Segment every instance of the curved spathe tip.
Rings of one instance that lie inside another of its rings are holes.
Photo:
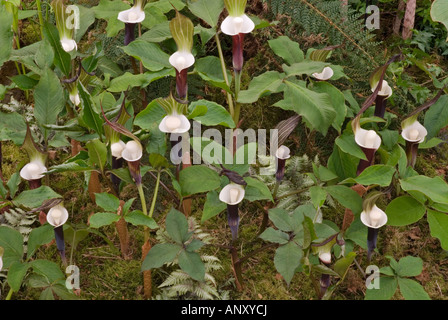
[[[127,161],[131,161],[131,162],[140,160],[142,156],[143,152],[142,147],[139,143],[133,140],[127,142],[124,149],[123,149],[121,154],[122,158],[126,160]]]
[[[355,140],[357,144],[361,147],[368,149],[373,149],[377,150],[380,147],[381,143],[381,137],[373,130],[366,130],[362,128],[358,128],[355,133]]]
[[[47,220],[49,224],[55,227],[58,227],[64,224],[65,224],[68,219],[68,213],[67,209],[63,206],[62,205],[58,205],[50,209],[47,215]]]
[[[35,160],[37,161],[32,161],[24,166],[20,171],[20,175],[23,179],[28,180],[28,181],[41,179],[45,174],[47,172],[47,168],[45,166],[42,162]]]
[[[375,205],[374,205],[369,212],[365,211],[361,212],[360,218],[363,224],[371,228],[376,229],[380,228],[386,224],[388,219],[386,213]]]
[[[193,55],[189,52],[185,51],[178,51],[171,55],[169,59],[169,63],[179,72],[191,66],[195,63],[195,59]]]
[[[221,25],[221,31],[225,34],[232,36],[237,35],[241,33],[249,33],[253,31],[255,27],[255,25],[253,21],[245,14],[244,14],[240,16],[230,16],[230,15],[225,18]]]
[[[415,121],[410,125],[403,129],[401,134],[403,138],[407,141],[417,143],[422,143],[425,139],[428,133],[426,128],[421,124],[417,121]]]
[[[73,94],[70,94],[69,97],[70,101],[76,106],[80,106],[78,105],[81,103],[79,94],[77,93]]]
[[[230,183],[223,188],[220,193],[219,196],[220,201],[221,201],[229,205],[235,205],[239,203],[243,200],[245,195],[245,191],[243,187],[240,185],[232,183]]]
[[[325,264],[327,264],[327,265],[331,263],[331,253],[329,252],[320,252],[319,255],[319,260]]]
[[[145,13],[139,6],[135,6],[131,8],[130,9],[119,12],[118,16],[118,20],[119,20],[125,23],[141,23],[145,18]]]
[[[77,50],[77,44],[75,40],[65,37],[64,37],[60,40],[63,50],[67,52],[70,52],[74,50]]]
[[[332,68],[330,67],[325,67],[321,73],[313,73],[312,76],[317,79],[320,80],[324,81],[330,79],[334,74],[334,72]]]
[[[186,116],[184,115],[180,115],[176,113],[171,114],[164,117],[159,125],[159,129],[161,132],[168,133],[183,133],[188,132],[191,126],[190,122]]]
[[[283,145],[277,149],[275,156],[279,159],[285,160],[290,158],[290,149],[287,147]]]
[[[391,88],[386,80],[383,80],[381,89],[378,93],[379,96],[384,96],[387,98],[389,98],[392,94],[392,88]],[[376,89],[378,85],[378,84],[373,88],[371,90],[373,93]]]

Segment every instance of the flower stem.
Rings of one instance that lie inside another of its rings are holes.
[[[44,25],[42,13],[41,0],[36,0],[36,3],[38,11],[38,15],[40,27],[41,35],[41,39],[43,39],[43,23]]]
[[[237,102],[239,95],[241,83],[241,71],[235,71],[234,75],[235,79],[235,111],[233,117],[235,124],[238,124],[239,122],[241,106],[241,104]]]
[[[151,205],[150,211],[148,216],[152,218],[155,207],[156,202],[159,188],[161,172],[160,169],[157,174],[157,179],[154,192],[153,199]]]
[[[14,291],[12,290],[14,289],[10,289],[7,296],[5,300],[11,300],[12,295]]]
[[[219,38],[218,33],[215,34],[215,39],[217,46],[218,51],[222,70],[224,79],[227,86],[230,87],[229,78],[228,80],[227,71],[225,64],[223,53],[221,45]],[[227,101],[228,103],[231,116],[233,117],[234,113],[234,108],[232,95],[228,92],[227,93]]]
[[[140,200],[141,200],[142,210],[145,215],[148,215],[147,210],[147,208],[142,184],[138,184],[137,186],[139,194]]]

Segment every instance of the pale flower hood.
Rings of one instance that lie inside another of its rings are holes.
[[[221,25],[221,31],[225,34],[232,36],[242,33],[246,34],[251,32],[254,30],[255,26],[254,22],[245,14],[239,16],[227,16],[224,20]]]
[[[23,179],[28,180],[28,181],[41,179],[47,171],[47,169],[43,163],[41,161],[35,160],[36,161],[32,161],[24,166],[20,171],[20,175]]]

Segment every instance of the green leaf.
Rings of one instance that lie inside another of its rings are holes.
[[[366,292],[365,300],[390,300],[395,293],[397,289],[398,283],[397,284],[397,279],[393,277],[380,277],[379,279],[375,279],[375,281],[379,281],[380,285],[380,289],[371,288],[373,289],[367,289]]]
[[[359,164],[359,159],[349,154],[344,152],[335,144],[333,148],[333,152],[328,160],[328,168],[332,171],[336,173],[341,180],[352,177],[356,177],[356,173],[358,162]]]
[[[169,21],[167,21],[159,24],[155,26],[148,31],[143,34],[139,39],[153,43],[159,43],[171,38],[173,38],[172,37],[169,26]]]
[[[141,22],[142,26],[143,26],[148,29],[151,29],[161,23],[164,23],[169,20],[167,18],[164,14],[159,8],[152,6],[145,6],[144,10],[145,12],[145,19]]]
[[[120,204],[120,200],[116,197],[113,195],[109,193],[95,193],[95,196],[96,204],[102,208],[106,211],[110,211],[111,212],[116,213]]]
[[[344,257],[343,257],[335,262],[334,267],[334,271],[338,274],[341,279],[344,279],[346,275],[356,256],[356,253],[352,252],[350,252]]]
[[[427,141],[437,136],[440,130],[448,125],[448,108],[445,107],[448,103],[448,95],[444,95],[439,98],[437,102],[430,107],[425,113],[424,122],[424,127],[427,129],[428,133],[426,137],[426,141]]]
[[[289,242],[289,235],[279,230],[276,230],[270,227],[269,226],[259,237],[262,239],[268,242],[276,243],[281,244],[285,244]]]
[[[77,4],[76,6],[78,7],[79,11],[80,17],[82,17],[79,22],[79,29],[76,29],[75,36],[74,38],[76,42],[80,42],[83,36],[89,28],[95,21],[95,12],[91,8],[87,8],[81,5]]]
[[[326,199],[327,195],[327,192],[322,187],[318,186],[313,186],[309,189],[311,201],[316,209],[321,208],[324,203]]]
[[[355,219],[355,220],[350,226],[345,233],[345,239],[347,239],[351,240],[357,244],[361,247],[365,249],[367,249],[367,231],[368,233],[367,227],[362,223],[360,219]]]
[[[81,82],[79,82],[78,87],[78,91],[82,104],[82,112],[81,117],[84,122],[90,129],[94,130],[97,134],[101,135],[103,132],[103,121],[99,114],[95,112],[91,95],[86,91]]]
[[[432,4],[431,8],[430,13],[432,20],[436,22],[441,22],[448,30],[448,4],[446,1],[442,0],[435,0]],[[448,42],[448,38],[447,36],[447,40]]]
[[[303,223],[303,248],[308,248],[311,244],[317,237],[315,229],[313,220],[309,217],[305,216]]]
[[[235,124],[231,116],[227,110],[222,106],[214,102],[205,100],[198,100],[190,104],[188,108],[189,112],[191,112],[196,108],[200,106],[206,106],[207,110],[206,114],[195,117],[194,116],[194,120],[206,126],[213,126],[220,125],[225,126],[229,128],[235,128]]]
[[[183,271],[187,273],[195,280],[200,281],[204,281],[205,273],[205,266],[201,259],[199,254],[195,252],[189,252],[183,249],[178,257],[179,265]]]
[[[348,187],[340,185],[336,185],[332,186],[329,186],[324,189],[342,205],[346,208],[350,209],[354,214],[358,214],[362,212],[362,204],[363,200],[362,199],[357,192]]]
[[[9,59],[13,46],[13,32],[11,27],[13,22],[13,15],[7,11],[3,4],[0,8],[0,21],[3,21],[0,25],[0,46],[3,50],[0,50],[0,67]]]
[[[275,93],[283,91],[284,87],[283,80],[286,74],[275,71],[268,71],[252,79],[247,90],[243,90],[239,92],[238,102],[250,104],[255,102],[261,97]]]
[[[105,144],[98,139],[95,139],[90,141],[86,144],[87,150],[88,148],[89,159],[89,163],[92,165],[96,164],[100,169],[103,173],[107,158],[107,149]]]
[[[36,189],[27,190],[20,193],[12,202],[17,206],[23,206],[29,208],[37,208],[42,205],[44,201],[57,198],[62,198],[62,196],[57,193],[47,186],[42,186]]]
[[[425,291],[423,287],[417,282],[413,280],[405,278],[400,278],[399,276],[398,281],[400,291],[405,299],[408,300],[431,300],[429,296]]]
[[[223,202],[219,200],[219,196],[217,192],[218,191],[213,190],[207,193],[207,197],[205,202],[202,215],[201,222],[203,222],[217,215],[226,209],[227,207],[226,203]]]
[[[277,228],[283,231],[288,232],[296,232],[301,226],[303,222],[304,216],[301,211],[297,209],[290,213],[283,209],[279,208],[274,208],[269,210],[268,214],[270,219]]]
[[[439,239],[441,243],[441,247],[445,250],[448,250],[448,214],[443,213],[436,211],[428,209],[427,215],[427,219],[429,224],[431,236]]]
[[[162,106],[156,101],[158,100],[153,100],[144,110],[137,114],[135,118],[134,124],[145,130],[150,130],[155,123],[157,123],[157,128],[155,129],[160,131],[158,128],[158,124],[163,118],[166,114],[166,112]]]
[[[273,202],[273,198],[271,192],[265,183],[257,179],[249,177],[247,177],[243,179],[246,181],[247,185],[245,189],[245,194],[244,198],[249,201],[254,202],[252,201],[263,200],[269,200]]]
[[[27,129],[26,124],[24,118],[20,114],[16,112],[10,113],[6,113],[0,112],[0,141],[11,140],[14,144],[18,145],[22,145],[24,141],[26,134]]]
[[[146,7],[155,7],[161,10],[164,14],[169,12],[170,11],[175,9],[179,11],[180,11],[185,7],[185,3],[181,0],[160,0],[153,2],[149,2]]]
[[[115,37],[118,33],[118,32],[124,28],[124,23],[117,19],[119,12],[131,8],[125,3],[120,0],[100,0],[99,5],[91,9],[94,11],[96,19],[105,19],[108,23],[106,28],[108,37]]]
[[[288,285],[291,281],[297,268],[300,266],[300,261],[303,255],[302,249],[295,244],[293,241],[279,247],[276,251],[274,258],[274,264],[277,270],[282,276]]]
[[[204,166],[196,165],[185,168],[180,171],[179,178],[179,182],[184,196],[210,191],[216,189],[220,186],[220,178],[217,172]]]
[[[59,113],[63,110],[64,104],[63,90],[59,80],[53,71],[47,68],[43,71],[39,82],[35,88],[34,93],[35,104],[34,107],[34,115],[38,123],[41,125],[55,124]],[[45,128],[45,137],[49,136],[47,131]]]
[[[390,185],[392,178],[395,173],[395,168],[391,166],[385,165],[374,165],[365,169],[355,180],[358,183],[364,185],[378,185],[382,187],[386,187]]]
[[[0,226],[0,245],[4,250],[2,258],[3,260],[3,268],[8,269],[12,263],[21,261],[23,256],[23,245],[24,241],[23,237],[19,232],[15,230],[10,227],[4,226]]]
[[[298,85],[289,81],[285,81],[287,88],[284,95],[285,99],[278,102],[273,106],[279,107],[285,110],[292,110],[303,117],[306,121],[309,127],[318,131],[325,136],[329,127],[330,127],[334,120],[336,113],[332,105],[330,96],[325,93],[318,93]]]
[[[347,114],[347,108],[345,104],[345,98],[342,92],[330,83],[323,81],[313,84],[313,90],[320,93],[326,93],[330,96],[334,110],[336,111],[336,115],[332,124],[333,128],[337,130],[340,134],[342,126],[344,121]]]
[[[359,147],[355,141],[354,135],[350,134],[344,133],[335,140],[336,145],[340,148],[340,150],[355,157],[359,159],[366,160],[368,160],[367,159],[364,153],[360,147]]]
[[[295,76],[306,75],[310,75],[314,73],[318,73],[322,72],[325,67],[329,65],[329,63],[322,62],[309,60],[305,60],[300,62],[292,64],[291,66],[283,65],[281,66],[288,77]]]
[[[421,258],[417,257],[410,256],[406,256],[406,257],[401,258],[398,263],[398,267],[395,269],[396,273],[399,277],[414,277],[420,275],[423,269],[423,262]]]
[[[61,270],[58,264],[48,260],[39,259],[31,262],[30,263],[35,273],[36,273],[44,277],[48,284],[52,284],[56,282],[56,281],[63,280],[65,281],[65,276],[63,272]]]
[[[189,9],[194,15],[203,20],[212,27],[216,27],[218,22],[219,17],[224,8],[224,4],[223,0],[199,0],[188,5]]]
[[[232,92],[228,86],[225,81],[222,70],[220,58],[213,56],[208,56],[203,58],[199,59],[195,62],[195,70],[204,81],[206,81],[216,87],[226,90],[228,92]],[[226,70],[228,79],[231,79],[231,74]]]
[[[413,198],[409,196],[403,196],[396,198],[390,202],[385,211],[387,215],[388,219],[387,224],[393,226],[402,226],[409,225],[416,222],[421,219],[424,215],[426,211],[426,207],[418,201]]]
[[[143,66],[147,69],[154,72],[159,71],[165,68],[172,68],[169,62],[169,55],[164,52],[160,48],[157,44],[148,42],[143,40],[135,40],[128,45],[122,48],[124,52],[142,62]]]
[[[28,263],[22,263],[17,261],[13,263],[12,263],[10,267],[9,268],[7,278],[8,283],[11,289],[17,292],[19,291],[22,284],[24,278],[30,266]]]
[[[64,51],[61,44],[59,34],[57,28],[53,25],[45,21],[43,28],[43,34],[46,40],[50,43],[53,48],[54,52],[54,63],[62,72],[65,76],[69,77],[71,69],[71,59],[70,54]]]
[[[156,229],[159,227],[158,226],[154,219],[146,215],[142,212],[138,210],[136,210],[129,213],[124,217],[125,221],[134,225],[135,226],[143,226],[147,227],[151,229]]]
[[[98,212],[100,213],[96,213],[90,217],[89,221],[90,225],[90,227],[94,228],[98,228],[109,225],[120,220],[120,216],[114,213],[108,212]]]
[[[281,57],[290,65],[302,62],[304,58],[304,54],[300,47],[299,43],[293,41],[286,36],[281,36],[277,38],[267,42],[276,55]]]
[[[448,184],[440,177],[436,177],[432,178],[420,175],[400,180],[401,186],[403,190],[408,191],[418,191],[422,193],[432,200],[432,201],[444,204],[448,204]]]
[[[186,247],[186,250],[189,252],[193,252],[198,250],[204,246],[206,244],[201,241],[197,239],[193,239]]]
[[[188,223],[185,215],[178,211],[173,208],[168,214],[166,218],[166,229],[169,235],[176,243],[181,244],[185,243],[189,239],[190,235],[188,231]]]
[[[29,236],[27,244],[28,249],[27,250],[27,258],[30,259],[34,254],[39,247],[45,244],[49,243],[53,240],[55,236],[54,231],[54,227],[49,224],[45,224],[45,225],[39,227],[32,230]]]
[[[144,260],[142,264],[141,270],[143,271],[155,268],[158,268],[162,266],[166,263],[171,262],[175,259],[178,253],[182,248],[178,245],[167,243],[157,244],[151,248]]]

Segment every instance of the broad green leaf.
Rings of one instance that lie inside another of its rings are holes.
[[[257,179],[249,177],[244,178],[245,182],[246,180],[247,185],[245,188],[245,194],[244,198],[252,202],[254,201],[261,200],[269,200],[273,202],[273,198],[271,192],[267,186],[266,185],[266,184]]]
[[[426,141],[427,141],[437,136],[440,130],[448,125],[448,109],[446,106],[448,103],[448,95],[444,95],[439,98],[437,102],[430,107],[425,113],[424,123],[424,127],[427,129],[428,133],[426,137]]]
[[[274,264],[277,270],[282,276],[288,285],[291,281],[297,268],[300,266],[300,261],[303,255],[302,249],[296,245],[293,241],[279,247],[276,251],[274,258]]]
[[[156,129],[160,131],[158,128],[158,124],[163,118],[166,114],[166,112],[162,106],[156,101],[158,100],[153,100],[144,110],[137,114],[135,118],[134,124],[145,130],[150,130],[155,122],[157,125]]]
[[[19,291],[22,284],[24,278],[30,266],[28,263],[22,263],[17,261],[13,263],[12,263],[8,270],[7,279],[9,285],[11,289],[17,292]]]
[[[20,193],[13,201],[14,204],[18,206],[23,206],[29,208],[37,208],[42,205],[44,201],[56,198],[62,198],[60,195],[47,186],[42,186],[36,189],[27,190]]]
[[[336,145],[340,148],[341,151],[355,157],[359,159],[367,160],[367,159],[364,153],[360,147],[359,147],[355,141],[354,136],[355,135],[351,134],[344,133],[335,140]]]
[[[82,40],[81,39],[88,29],[95,21],[95,11],[90,8],[88,8],[78,4],[77,6],[79,10],[80,18],[81,16],[79,23],[79,29],[75,29],[75,35],[74,39],[78,42]]]
[[[441,242],[441,246],[444,250],[448,250],[448,214],[428,209],[427,216],[428,221],[430,229],[431,236],[438,238]]]
[[[66,77],[69,77],[71,69],[71,59],[70,54],[64,51],[61,44],[58,31],[55,26],[45,21],[43,28],[43,34],[46,40],[48,40],[53,48],[54,52],[54,63],[62,72]]]
[[[268,214],[270,219],[277,228],[283,231],[288,232],[296,232],[301,226],[303,222],[304,216],[302,212],[297,209],[290,213],[283,209],[279,208],[274,208],[269,210]]]
[[[395,168],[391,166],[383,165],[374,165],[367,168],[355,179],[357,183],[364,185],[378,185],[382,187],[386,187],[390,185],[392,178],[395,173]]]
[[[101,171],[104,171],[104,167],[106,163],[107,159],[107,149],[105,144],[99,140],[95,139],[90,141],[86,144],[87,150],[88,148],[89,160],[90,164],[95,164],[99,167]]]
[[[159,7],[149,6],[145,6],[145,19],[141,22],[142,26],[143,26],[148,29],[151,29],[159,24],[167,22],[168,20],[163,11],[158,8]]]
[[[285,244],[289,242],[289,235],[279,230],[276,230],[270,227],[269,226],[259,237],[262,239],[268,242],[281,244],[281,245]]]
[[[175,209],[171,209],[166,218],[166,229],[169,235],[176,243],[181,244],[185,243],[188,239],[190,235],[188,231],[188,223],[185,215]]]
[[[414,280],[399,277],[398,280],[398,284],[401,292],[403,296],[406,300],[431,300],[429,296],[424,289],[419,283]]]
[[[120,216],[114,213],[108,212],[98,212],[100,213],[96,213],[90,217],[89,221],[90,227],[99,229],[98,228],[109,225],[120,220]]]
[[[284,95],[284,99],[273,105],[279,107],[285,110],[293,110],[304,118],[310,128],[318,131],[325,136],[329,127],[330,127],[334,120],[336,113],[332,105],[330,96],[325,93],[319,93],[300,86],[289,81],[285,81],[287,87]]]
[[[393,277],[381,277],[378,279],[373,280],[375,281],[379,281],[380,287],[379,289],[371,288],[373,289],[367,289],[366,292],[365,300],[389,300],[392,298],[396,291],[398,286],[397,279]]]
[[[63,279],[65,283],[65,277],[64,273],[60,269],[59,265],[54,262],[47,260],[40,259],[30,262],[30,263],[35,273],[36,273],[44,277],[48,284],[52,284],[56,282]]]
[[[113,195],[109,193],[95,193],[95,196],[96,204],[102,208],[106,211],[113,212],[113,213],[117,212],[118,208],[120,204],[120,200],[116,197]]]
[[[81,117],[83,121],[89,128],[93,130],[100,136],[103,132],[103,120],[98,113],[95,112],[91,95],[86,91],[81,82],[79,82],[78,86],[78,90],[81,101],[82,109]]]
[[[336,185],[332,186],[329,186],[324,189],[342,205],[346,208],[350,209],[354,214],[359,214],[362,210],[362,199],[357,192],[348,187],[340,185]]]
[[[432,201],[444,204],[448,204],[448,184],[440,177],[436,177],[432,178],[420,175],[400,180],[401,186],[403,190],[408,191],[418,191],[429,197]]]
[[[189,105],[188,109],[191,113],[197,106],[206,106],[207,110],[206,114],[195,117],[194,116],[194,120],[206,126],[213,126],[220,125],[225,126],[229,128],[235,128],[235,124],[231,116],[227,110],[222,106],[214,102],[205,100],[199,100],[193,102]]]
[[[218,20],[220,15],[224,8],[224,4],[223,0],[199,0],[188,4],[188,8],[194,15],[203,20],[209,25],[213,27],[217,26]]]
[[[309,60],[305,60],[300,62],[292,64],[291,66],[288,66],[284,64],[282,67],[284,71],[288,77],[295,76],[306,75],[310,75],[314,73],[318,73],[322,72],[325,67],[329,65],[329,63],[322,62]]]
[[[120,0],[100,0],[98,6],[91,8],[94,12],[97,19],[102,19],[107,20],[107,29],[106,27],[108,37],[115,37],[118,33],[118,32],[124,28],[124,23],[117,19],[119,12],[126,10],[130,8],[130,6]]]
[[[199,193],[206,192],[216,189],[220,186],[220,178],[217,172],[204,166],[197,165],[186,168],[180,171],[179,178],[179,183],[182,189],[182,194],[185,196]]]
[[[345,98],[342,92],[330,83],[323,81],[313,84],[313,90],[320,93],[326,93],[330,96],[334,110],[336,111],[336,115],[332,124],[333,128],[337,130],[340,134],[342,126],[345,119],[347,112],[347,108],[345,104]]]
[[[17,231],[10,227],[4,226],[0,226],[0,245],[4,250],[2,258],[3,260],[3,268],[8,269],[12,263],[21,261],[23,256],[23,246],[24,240],[22,235]]]
[[[406,257],[401,258],[398,263],[398,266],[395,271],[399,277],[414,277],[420,275],[423,269],[423,262],[421,258],[417,257],[410,256],[406,256]]]
[[[167,13],[172,10],[176,10],[180,11],[185,7],[185,3],[181,0],[159,0],[154,2],[150,2],[145,6],[148,7],[155,7],[161,10],[163,13]]]
[[[201,222],[203,222],[217,215],[226,209],[227,207],[226,203],[223,202],[219,200],[219,196],[217,192],[218,191],[213,190],[207,193],[207,197],[205,202],[202,215]]]
[[[324,203],[327,197],[327,193],[324,188],[323,188],[319,186],[313,186],[309,189],[310,195],[310,197],[314,207],[317,209],[321,207]]]
[[[386,129],[379,132],[380,136],[381,136],[383,145],[385,146],[387,150],[391,150],[397,143],[398,142],[399,134],[396,130],[392,130]]]
[[[3,4],[0,8],[0,21],[3,21],[0,25],[0,46],[3,50],[0,50],[0,67],[9,59],[13,46],[13,32],[11,27],[13,22],[13,16],[6,9]]]
[[[108,89],[106,89],[110,92],[122,92],[135,87],[145,88],[150,84],[155,81],[168,76],[174,76],[175,74],[173,69],[165,69],[155,72],[146,72],[142,74],[132,74],[127,72],[124,74],[112,80]]]
[[[124,217],[125,221],[134,225],[135,226],[143,226],[147,227],[151,229],[156,229],[159,227],[158,226],[154,219],[146,215],[142,212],[138,210],[136,210],[129,213]]]
[[[359,159],[349,154],[344,152],[335,144],[333,148],[333,152],[328,160],[328,168],[332,171],[336,173],[341,180],[352,177],[355,177],[358,163],[359,163]]]
[[[203,80],[216,87],[226,90],[227,92],[231,92],[231,91],[224,78],[220,58],[213,56],[208,56],[203,58],[199,59],[195,62],[195,70]],[[231,74],[227,71],[227,79],[231,79]]]
[[[171,262],[175,259],[178,253],[181,249],[181,247],[177,245],[168,243],[161,244],[157,244],[151,248],[144,260],[142,264],[141,270],[144,271],[155,268],[158,268],[162,266],[166,263]]]
[[[38,123],[41,125],[55,124],[58,118],[58,114],[63,110],[64,104],[63,90],[59,80],[53,71],[47,68],[43,71],[39,82],[35,88],[34,93],[34,98],[35,102],[34,109],[34,115]],[[46,128],[44,131],[45,137],[49,136]]]
[[[435,0],[432,4],[430,12],[431,17],[433,21],[440,22],[444,25],[447,30],[448,28],[448,4],[446,1],[442,0]],[[447,36],[447,40],[448,42],[448,38]]]
[[[367,235],[368,231],[367,226],[366,226],[362,223],[360,219],[355,219],[354,221],[347,230],[344,237],[346,239],[352,240],[354,242],[364,249],[367,249]]]
[[[169,26],[169,21],[166,21],[155,26],[148,31],[143,34],[139,39],[153,43],[159,43],[171,38],[173,38],[172,37]]]
[[[50,173],[73,172],[76,172],[93,171],[97,169],[93,167],[88,165],[85,161],[81,160],[77,160],[75,161],[54,166],[53,166],[47,171]]]
[[[426,211],[426,207],[418,201],[413,198],[409,196],[403,196],[396,198],[390,202],[385,211],[387,215],[388,219],[387,224],[393,226],[402,226],[409,225],[416,222],[421,219],[424,215]]]
[[[344,279],[346,275],[356,256],[356,253],[352,252],[350,252],[344,257],[343,257],[335,262],[334,267],[334,271],[338,274],[341,279]]]
[[[314,240],[318,238],[315,230],[315,226],[313,221],[310,217],[306,216],[305,217],[303,223],[303,248],[308,248]]]
[[[16,112],[10,113],[6,113],[0,112],[0,141],[12,140],[14,144],[18,145],[22,145],[24,141],[26,134],[26,124],[24,118],[20,114]]]
[[[283,81],[285,74],[274,71],[268,71],[252,79],[247,90],[243,90],[239,92],[238,102],[250,104],[255,102],[261,97],[274,93],[280,92],[284,90],[284,86]]]
[[[186,250],[189,252],[193,252],[198,250],[204,246],[206,244],[201,241],[197,239],[193,239],[186,247]]]
[[[182,270],[189,274],[194,280],[200,281],[204,281],[205,273],[205,266],[201,259],[200,255],[195,252],[191,252],[184,250],[182,250],[178,257],[179,266],[180,266]]]
[[[49,68],[53,65],[54,57],[54,52],[48,40],[45,39],[40,42],[40,44],[39,48],[36,54],[35,60],[38,66],[43,69]],[[36,80],[32,79],[33,80],[37,82]],[[24,75],[21,76],[24,77]]]
[[[304,54],[300,47],[299,43],[293,41],[286,36],[281,36],[277,38],[268,41],[269,45],[276,55],[281,57],[290,65],[302,62],[304,58]]]
[[[437,146],[442,143],[446,143],[445,141],[439,138],[434,137],[429,140],[425,140],[424,142],[419,144],[418,147],[420,149],[429,149]]]
[[[49,224],[45,224],[45,225],[39,227],[32,230],[29,236],[27,244],[27,255],[28,259],[32,257],[38,248],[42,245],[50,243],[54,238],[55,236],[54,231],[54,227]]]
[[[157,44],[148,42],[143,40],[135,40],[128,45],[122,48],[124,52],[142,62],[143,66],[147,69],[154,72],[159,71],[165,68],[172,68],[168,60],[170,56],[160,49],[160,48]]]

